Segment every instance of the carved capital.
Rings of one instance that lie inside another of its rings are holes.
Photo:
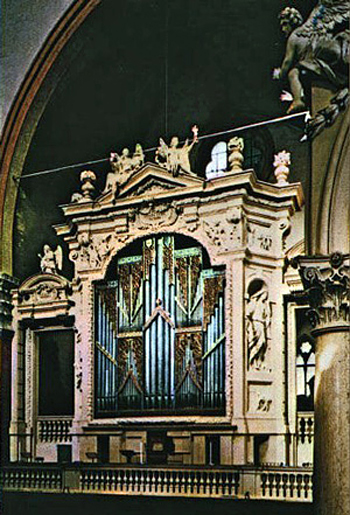
[[[340,253],[335,253],[330,256],[320,257],[300,257],[295,259],[293,264],[299,271],[304,288],[306,296],[310,306],[309,317],[315,331],[342,330],[349,328],[350,318],[350,255],[344,255]]]

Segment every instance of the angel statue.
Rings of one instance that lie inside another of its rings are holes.
[[[189,144],[189,140],[187,139],[182,147],[178,147],[179,143],[179,140],[177,136],[172,136],[169,147],[161,137],[160,140],[160,144],[156,152],[155,160],[157,164],[171,172],[175,177],[182,171],[188,174],[195,175],[191,170],[189,158],[189,154],[193,147],[198,141],[198,128],[195,124],[192,128],[193,136],[193,141]]]
[[[58,274],[58,271],[62,271],[63,257],[63,253],[62,248],[59,244],[54,252],[49,245],[45,244],[43,248],[43,255],[37,254],[40,258],[40,268],[43,273],[47,273]]]
[[[291,92],[283,91],[281,101],[292,101],[287,113],[305,110],[305,95],[303,82],[305,78],[316,81],[340,95],[338,101],[342,104],[346,103],[345,97],[348,92],[349,36],[349,0],[322,0],[315,6],[305,23],[298,9],[291,7],[284,8],[279,16],[281,29],[287,38],[286,52],[281,67],[273,70],[273,79],[282,80],[288,78]]]
[[[144,163],[144,155],[142,147],[138,142],[135,147],[135,153],[131,156],[128,148],[124,148],[120,156],[114,152],[110,154],[110,163],[113,171],[107,175],[106,185],[104,191],[106,192],[110,190],[115,194],[119,185],[127,181],[133,172],[140,168]]]

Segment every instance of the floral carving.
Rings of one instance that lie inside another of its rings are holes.
[[[240,234],[238,232],[238,228],[241,217],[239,210],[234,210],[224,217],[210,222],[204,221],[203,225],[205,232],[213,244],[219,247],[226,252],[231,250],[237,246],[241,240]]]

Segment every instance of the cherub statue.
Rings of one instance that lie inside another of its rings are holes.
[[[144,155],[142,147],[138,142],[135,147],[135,151],[132,157],[130,156],[130,152],[128,148],[124,148],[120,156],[114,152],[110,154],[110,162],[113,172],[108,173],[104,192],[111,190],[115,194],[119,185],[126,181],[130,176],[130,175],[144,164]]]
[[[58,271],[62,271],[63,257],[63,253],[62,248],[59,244],[54,252],[49,245],[45,244],[43,248],[43,255],[37,254],[40,258],[40,268],[43,273],[47,273],[58,274]]]
[[[178,147],[179,143],[179,140],[177,136],[173,136],[169,146],[160,137],[160,144],[156,152],[155,160],[159,165],[168,170],[176,177],[179,173],[180,170],[188,174],[195,175],[191,170],[189,158],[189,154],[193,147],[198,141],[198,128],[195,124],[192,128],[193,135],[193,139],[191,143],[187,139],[182,147]]]
[[[349,41],[349,4],[347,0],[322,0],[313,10],[304,24],[301,14],[297,9],[290,7],[283,9],[279,16],[281,29],[288,39],[285,56],[280,68],[273,69],[273,79],[282,80],[288,77],[291,93],[284,91],[281,96],[281,101],[292,101],[287,113],[305,110],[305,96],[303,84],[303,77],[307,75],[311,79],[321,82],[330,89],[338,92],[347,87],[348,81]]]

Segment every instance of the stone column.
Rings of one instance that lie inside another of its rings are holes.
[[[297,258],[300,274],[310,307],[309,313],[316,342],[315,410],[315,435],[314,496],[317,515],[350,515],[350,509],[350,352],[350,316],[350,256],[336,253],[328,257],[303,257]]]
[[[12,309],[11,295],[10,290],[18,284],[13,278],[3,272],[0,276],[0,404],[1,408],[0,427],[0,460],[2,464],[8,462],[9,452],[9,428],[10,414],[11,392],[11,344],[13,333],[11,327],[12,317],[11,313]]]

